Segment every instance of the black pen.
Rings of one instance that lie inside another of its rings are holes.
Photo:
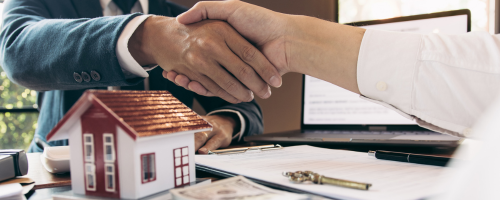
[[[369,151],[368,154],[369,156],[373,156],[378,159],[381,159],[395,161],[405,162],[421,164],[429,165],[442,166],[446,166],[446,165],[450,159],[450,158],[446,157],[432,156],[418,154],[406,153],[387,151],[382,150],[379,150],[375,151]]]

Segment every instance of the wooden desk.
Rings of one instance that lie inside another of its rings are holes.
[[[27,177],[35,181],[34,191],[37,189],[59,187],[71,185],[70,174],[52,174],[45,170],[41,162],[40,157],[41,153],[28,153],[29,170],[27,175],[23,177]],[[444,156],[451,156],[455,149],[453,148],[449,149],[431,148],[402,147],[384,147],[383,151],[385,150],[416,153],[433,155]],[[363,152],[368,152],[368,150],[383,150],[379,147],[365,146],[334,146],[331,145],[327,146],[318,146],[321,147],[336,149],[342,149]],[[197,172],[197,178],[209,178],[214,181],[222,178],[213,175],[202,172]],[[229,148],[233,148],[246,146],[263,145],[261,144],[250,143],[246,144],[231,145]]]
[[[35,183],[33,190],[45,188],[49,188],[67,186],[71,185],[71,179],[69,173],[61,174],[53,174],[48,172],[44,167],[41,162],[40,155],[41,157],[42,153],[27,153],[29,168],[28,173],[25,177],[31,178]]]
[[[71,185],[70,174],[52,174],[46,171],[41,162],[40,157],[41,153],[28,153],[29,170],[28,175],[23,177],[28,177],[35,181],[35,185],[32,191],[26,195],[29,200],[42,200],[49,199],[55,193],[71,190]],[[384,147],[385,150],[408,152],[444,156],[451,156],[455,149],[443,149],[435,148],[431,149],[427,148],[403,147]],[[333,146],[318,146],[320,147],[336,149],[342,149],[363,152],[368,152],[368,150],[377,150],[377,147],[365,146]],[[225,178],[197,170],[196,175],[197,178],[209,178],[215,181]],[[260,144],[251,143],[245,144],[231,145],[229,148],[260,145]]]

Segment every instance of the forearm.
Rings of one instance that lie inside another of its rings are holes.
[[[286,36],[286,44],[288,65],[291,71],[306,74],[329,82],[356,93],[360,93],[357,83],[357,65],[359,50],[365,29],[348,26],[330,22],[311,17],[289,15],[289,19]]]
[[[500,36],[492,36],[487,33],[472,33],[461,35],[432,34],[428,35],[369,30],[341,25],[310,17],[286,15],[240,1],[223,1],[219,2],[200,2],[189,11],[178,17],[178,21],[185,24],[193,23],[207,18],[226,20],[248,39],[257,44],[280,72],[285,73],[291,71],[307,74],[324,80],[359,94],[396,111],[410,118],[414,117],[418,118],[417,123],[427,128],[460,136],[467,136],[473,123],[497,95],[499,83],[498,74],[499,74]],[[282,29],[287,30],[280,36]]]

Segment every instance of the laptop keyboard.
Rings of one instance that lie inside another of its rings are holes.
[[[325,134],[335,134],[364,135],[441,135],[441,133],[434,132],[430,131],[329,131],[319,130],[317,131],[306,131],[306,133]]]

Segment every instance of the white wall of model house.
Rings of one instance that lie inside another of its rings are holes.
[[[135,155],[136,142],[119,126],[117,126],[117,143],[116,151],[118,160],[120,191],[120,197],[123,198],[133,199],[138,198],[136,188],[135,182],[140,181],[134,174],[140,174],[140,172],[136,172],[137,168],[135,164],[136,160],[134,159]],[[140,165],[138,169],[140,171]]]
[[[81,121],[79,117],[74,124],[68,129],[69,133],[70,155],[71,155],[70,160],[70,166],[72,185],[72,189],[75,194],[85,194],[84,166],[83,161],[83,153],[82,134]]]
[[[137,194],[138,197],[143,197],[168,189],[175,187],[174,166],[174,155],[173,150],[177,148],[188,147],[189,163],[189,182],[193,182],[196,178],[195,174],[194,145],[194,133],[197,131],[188,131],[181,133],[169,134],[138,138],[136,144],[136,152],[134,158],[134,168],[136,172],[135,174],[134,183],[136,184]],[[156,173],[156,180],[148,183],[142,183],[141,168],[141,161],[140,156],[143,154],[154,153],[155,153]]]

